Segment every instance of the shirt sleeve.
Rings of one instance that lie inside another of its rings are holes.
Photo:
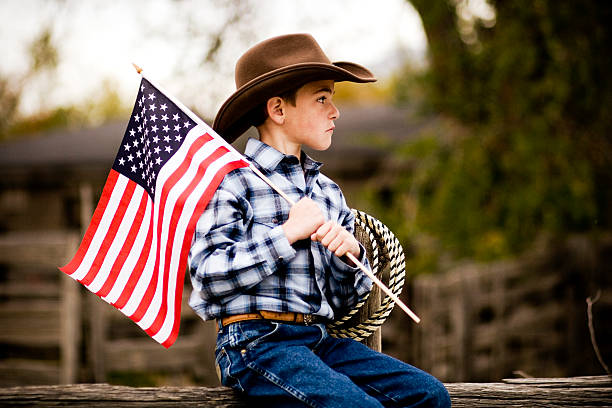
[[[267,277],[271,275],[284,263],[292,259],[297,253],[289,243],[281,227],[275,227],[258,236],[247,237],[246,230],[251,221],[248,209],[248,203],[237,195],[219,188],[198,221],[189,258],[190,271],[194,288],[204,300],[215,303],[222,303],[223,299],[230,300],[258,284]]]

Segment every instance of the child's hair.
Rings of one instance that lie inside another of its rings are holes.
[[[267,99],[266,101],[254,109],[251,115],[251,124],[256,127],[258,127],[262,125],[268,117],[267,106]],[[300,88],[306,84],[304,83],[292,88],[291,89],[280,94],[277,96],[294,106],[296,106],[297,93]]]

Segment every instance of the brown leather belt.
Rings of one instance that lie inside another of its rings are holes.
[[[321,317],[312,315],[292,312],[259,311],[255,313],[250,313],[227,316],[220,319],[221,327],[237,322],[251,320],[269,320],[308,325],[320,322],[322,322]]]

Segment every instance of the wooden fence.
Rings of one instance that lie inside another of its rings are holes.
[[[214,361],[215,326],[213,322],[203,322],[188,305],[191,286],[188,275],[184,281],[180,332],[177,340],[170,349],[166,349],[150,338],[134,323],[117,310],[59,271],[57,267],[67,263],[75,253],[81,234],[56,231],[8,232],[0,236],[0,269],[2,273],[0,284],[0,327],[5,328],[0,333],[0,386],[7,386],[88,382],[109,382],[132,385],[218,385]],[[364,342],[369,346],[380,350],[380,330]],[[370,303],[380,302],[379,290],[370,296]]]
[[[119,382],[137,384],[171,383],[217,385],[213,358],[214,326],[203,323],[186,304],[190,289],[190,283],[185,284],[180,337],[169,351],[149,338],[135,323],[58,270],[58,266],[65,264],[74,254],[80,239],[80,234],[54,231],[11,232],[0,236],[0,328],[0,386],[69,383],[87,381],[106,382],[117,376]]]
[[[76,378],[79,363],[77,355],[80,342],[80,308],[77,284],[66,277],[61,277],[57,272],[49,274],[49,265],[57,266],[71,253],[76,250],[77,240],[76,234],[57,232],[39,232],[37,233],[16,233],[4,235],[0,238],[0,328],[0,341],[2,352],[0,362],[0,384],[29,384],[69,382]]]
[[[404,292],[404,299],[423,318],[420,325],[414,325],[397,310],[383,327],[383,351],[422,368],[445,381],[495,381],[512,376],[517,371],[541,377],[595,374],[603,372],[594,357],[587,326],[585,297],[596,289],[584,275],[592,274],[602,290],[602,297],[594,307],[594,320],[602,353],[608,361],[612,352],[610,321],[607,317],[612,311],[611,281],[612,243],[585,246],[597,250],[592,261],[556,253],[528,257],[517,262],[505,262],[487,265],[463,265],[444,274],[418,277]],[[74,254],[80,238],[78,232],[32,231],[7,233],[0,236],[0,360],[0,386],[86,382],[106,382],[136,385],[218,385],[213,362],[214,326],[210,323],[203,323],[186,304],[191,283],[185,282],[180,336],[169,351],[154,342],[135,323],[58,271],[57,266],[62,265]]]
[[[78,384],[80,385],[0,388],[0,407],[28,406],[33,407],[105,407],[109,406],[154,408],[161,407],[197,407],[234,408],[257,406],[254,402],[245,400],[228,388],[180,387],[143,387],[139,388],[101,384]],[[450,383],[445,385],[449,392],[452,404],[454,408],[537,407],[612,407],[612,378],[605,376],[598,377],[509,379],[494,383]]]
[[[519,374],[541,377],[565,377],[575,375],[598,374],[604,371],[596,359],[588,327],[586,298],[601,290],[602,297],[593,308],[593,323],[602,354],[609,360],[612,356],[612,284],[612,239],[606,237],[596,240],[581,237],[569,240],[560,250],[534,252],[517,261],[486,264],[466,264],[437,275],[421,276],[413,280],[410,303],[421,316],[423,322],[418,326],[405,324],[405,318],[394,319],[383,335],[406,346],[397,356],[415,364],[445,381],[493,381]],[[388,346],[387,350],[397,351],[399,344]]]

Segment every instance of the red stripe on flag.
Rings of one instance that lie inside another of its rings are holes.
[[[219,147],[203,161],[199,165],[196,175],[179,197],[173,211],[169,230],[168,243],[174,242],[176,227],[179,221],[187,199],[192,193],[199,183],[210,165],[229,151],[226,147]],[[163,283],[162,302],[161,307],[152,325],[145,331],[151,336],[155,335],[161,328],[166,317],[168,307],[167,302],[168,284],[172,254],[172,248],[166,251],[163,275]]]
[[[119,228],[124,218],[124,216],[129,206],[137,184],[133,181],[129,180],[119,202],[116,210],[113,215],[113,218],[108,228],[107,232],[88,273],[82,278],[78,280],[86,286],[91,284],[97,275],[112,244],[116,237]]]
[[[107,206],[120,174],[117,172],[111,169],[108,177],[102,192],[101,197],[82,241],[73,259],[66,265],[58,269],[69,275],[73,274],[78,268],[82,262],[89,248]]]
[[[132,250],[136,238],[141,227],[149,197],[147,191],[143,191],[139,206],[137,210],[133,221],[124,243],[119,253],[103,286],[96,294],[101,297],[104,297],[108,295],[112,289],[127,258]]]
[[[186,173],[193,158],[194,153],[202,147],[206,143],[213,139],[210,135],[205,134],[196,139],[190,147],[184,160],[168,178],[162,187],[162,191],[160,195],[161,199],[158,209],[159,219],[156,232],[158,245],[157,248],[155,265],[152,278],[140,304],[134,313],[128,316],[136,322],[140,321],[149,307],[154,297],[159,273],[159,269],[161,245],[161,239],[164,221],[163,217],[169,192],[184,175]],[[163,249],[167,251],[168,247]],[[173,232],[172,228],[168,229]]]
[[[200,199],[188,224],[186,233],[184,239],[180,256],[179,273],[178,272],[176,291],[174,299],[175,303],[173,326],[169,337],[161,343],[165,348],[169,348],[176,340],[178,336],[180,325],[180,319],[184,277],[188,254],[190,250],[195,228],[198,220],[215,193],[219,185],[227,173],[242,167],[248,167],[249,164],[244,161],[240,160],[225,164],[215,175],[208,186]]]

